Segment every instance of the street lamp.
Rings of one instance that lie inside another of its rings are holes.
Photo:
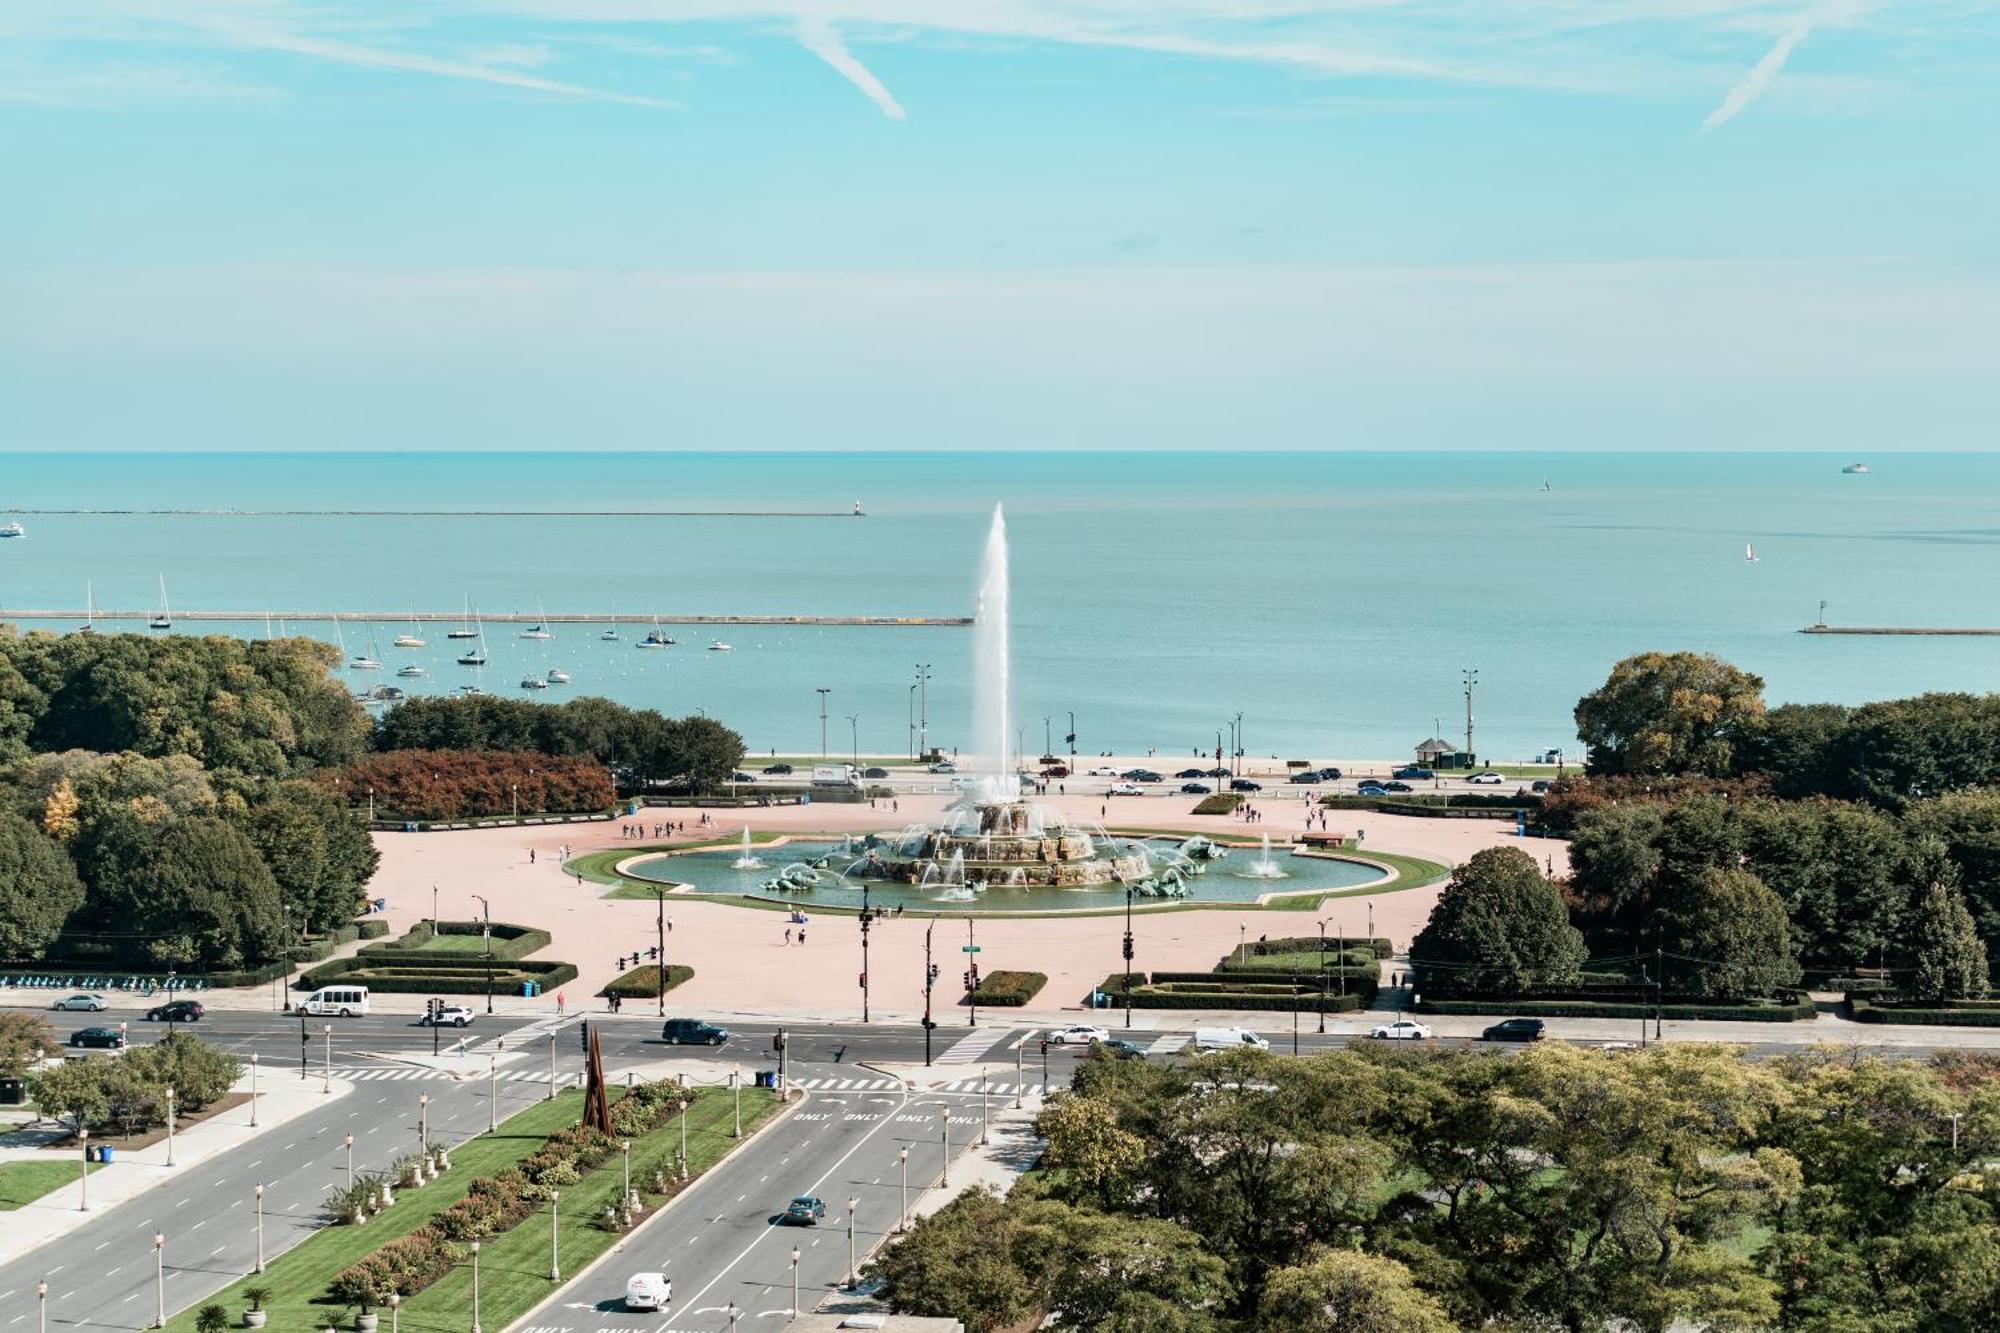
[[[254,1128],[258,1127],[258,1085],[259,1053],[253,1051],[250,1057],[251,1091],[250,1118],[250,1127]]]
[[[1125,1027],[1129,1031],[1132,1025],[1132,963],[1135,955],[1132,919],[1134,896],[1134,887],[1129,881],[1125,887],[1125,927],[1122,944],[1122,954],[1125,967],[1124,974],[1124,989],[1126,1006]]]
[[[847,715],[847,719],[850,723],[852,760],[855,768],[859,771],[858,730],[858,715]]]
[[[858,1285],[858,1275],[856,1267],[855,1236],[855,1218],[857,1199],[850,1198],[846,1203],[847,1219],[848,1268],[847,1288],[852,1292]]]
[[[1317,1031],[1323,1035],[1326,1030],[1326,943],[1325,920],[1321,919],[1317,922],[1319,934],[1319,995]]]
[[[486,1012],[489,1016],[494,1012],[493,1003],[493,962],[491,940],[491,923],[490,904],[484,896],[476,894],[470,894],[482,904],[482,933],[485,961]]]
[[[633,1198],[633,1193],[631,1185],[630,1163],[631,1141],[627,1139],[622,1142],[623,1168],[623,1199],[626,1207],[630,1208]]]
[[[173,1087],[169,1086],[165,1088],[166,1130],[166,1166],[170,1168],[174,1166],[175,1099]]]
[[[89,1132],[87,1127],[80,1127],[77,1136],[78,1140],[83,1146],[83,1151],[79,1183],[80,1187],[80,1196],[79,1211],[88,1211],[87,1186],[89,1167],[89,1151],[88,1144]]]
[[[800,1251],[795,1247],[790,1252],[790,1260],[793,1292],[790,1319],[795,1320],[799,1312],[799,1266],[801,1255]]]
[[[664,942],[665,929],[664,914],[664,886],[655,885],[656,905],[656,935],[658,962],[656,985],[659,1016],[665,1017],[665,998],[668,987],[669,970]]]
[[[909,1213],[908,1186],[908,1172],[909,1150],[906,1146],[899,1150],[899,1163],[901,1170],[901,1209],[899,1215],[899,1230],[907,1229]]]
[[[392,1291],[387,1298],[391,1311],[392,1325],[391,1333],[399,1333],[399,1308],[402,1300],[401,1293]]]
[[[346,1155],[346,1173],[347,1187],[351,1190],[355,1183],[353,1157],[354,1138],[350,1132],[344,1136],[344,1143]]]
[[[827,697],[830,693],[830,687],[817,687],[816,692],[819,696],[822,737],[822,759],[826,758],[828,753],[827,732]]]
[[[470,1333],[482,1333],[480,1319],[480,1274],[479,1257],[481,1249],[481,1241],[476,1238],[468,1242],[472,1263],[472,1317]]]
[[[742,1139],[741,1114],[741,1098],[740,1067],[732,1068],[730,1077],[734,1103],[733,1110],[733,1127],[732,1138]]]
[[[489,1132],[497,1131],[497,1055],[489,1052]]]
[[[325,1024],[323,1028],[324,1051],[323,1074],[323,1094],[330,1094],[331,1046],[331,1040],[333,1029],[331,1024]]]
[[[863,887],[863,902],[859,920],[861,938],[862,964],[860,983],[863,994],[863,1024],[870,1022],[869,934],[871,925],[877,914],[870,905],[870,885],[864,880]]]
[[[919,756],[929,753],[928,736],[927,685],[931,668],[931,664],[917,664],[918,680],[920,689],[919,700]]]
[[[559,1258],[559,1209],[560,1191],[552,1189],[550,1193],[551,1207],[551,1262],[549,1276],[551,1282],[561,1281]]]
[[[429,1097],[427,1093],[422,1093],[419,1098],[419,1110],[420,1114],[419,1129],[419,1154],[428,1153],[429,1142],[427,1128],[427,1114]]]
[[[40,1333],[46,1333],[46,1307],[48,1288],[47,1280],[42,1280],[37,1283],[39,1326]]]
[[[164,1267],[163,1255],[164,1235],[156,1232],[152,1239],[156,1260],[156,1321],[154,1327],[164,1329],[165,1322]]]
[[[940,1114],[942,1159],[940,1186],[949,1189],[950,1142],[949,1135],[949,1106],[940,1105]]]

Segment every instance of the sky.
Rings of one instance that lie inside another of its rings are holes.
[[[1998,3],[1975,0],[593,0],[130,0],[0,1],[0,450],[375,449],[1988,449],[1999,407]]]

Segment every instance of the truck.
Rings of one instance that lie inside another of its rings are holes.
[[[858,773],[854,766],[845,764],[815,766],[812,771],[811,785],[818,788],[859,788],[861,784]]]

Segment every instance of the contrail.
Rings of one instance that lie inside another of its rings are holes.
[[[878,78],[849,51],[838,32],[823,19],[805,18],[798,23],[796,35],[801,44],[852,83],[891,119],[905,119],[905,110]]]
[[[1698,133],[1705,134],[1727,123],[1760,97],[1783,69],[1792,53],[1826,15],[1826,9],[1814,8],[1804,12],[1790,29],[1785,31],[1746,76],[1728,92],[1722,101],[1703,122]]]

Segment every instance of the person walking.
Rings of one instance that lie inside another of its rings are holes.
[[[785,943],[786,947],[790,947],[792,943],[793,931],[789,926],[785,931]]]
[[[559,991],[556,997],[556,1008],[558,1017],[564,1016],[566,1005],[566,998],[564,993]]]

